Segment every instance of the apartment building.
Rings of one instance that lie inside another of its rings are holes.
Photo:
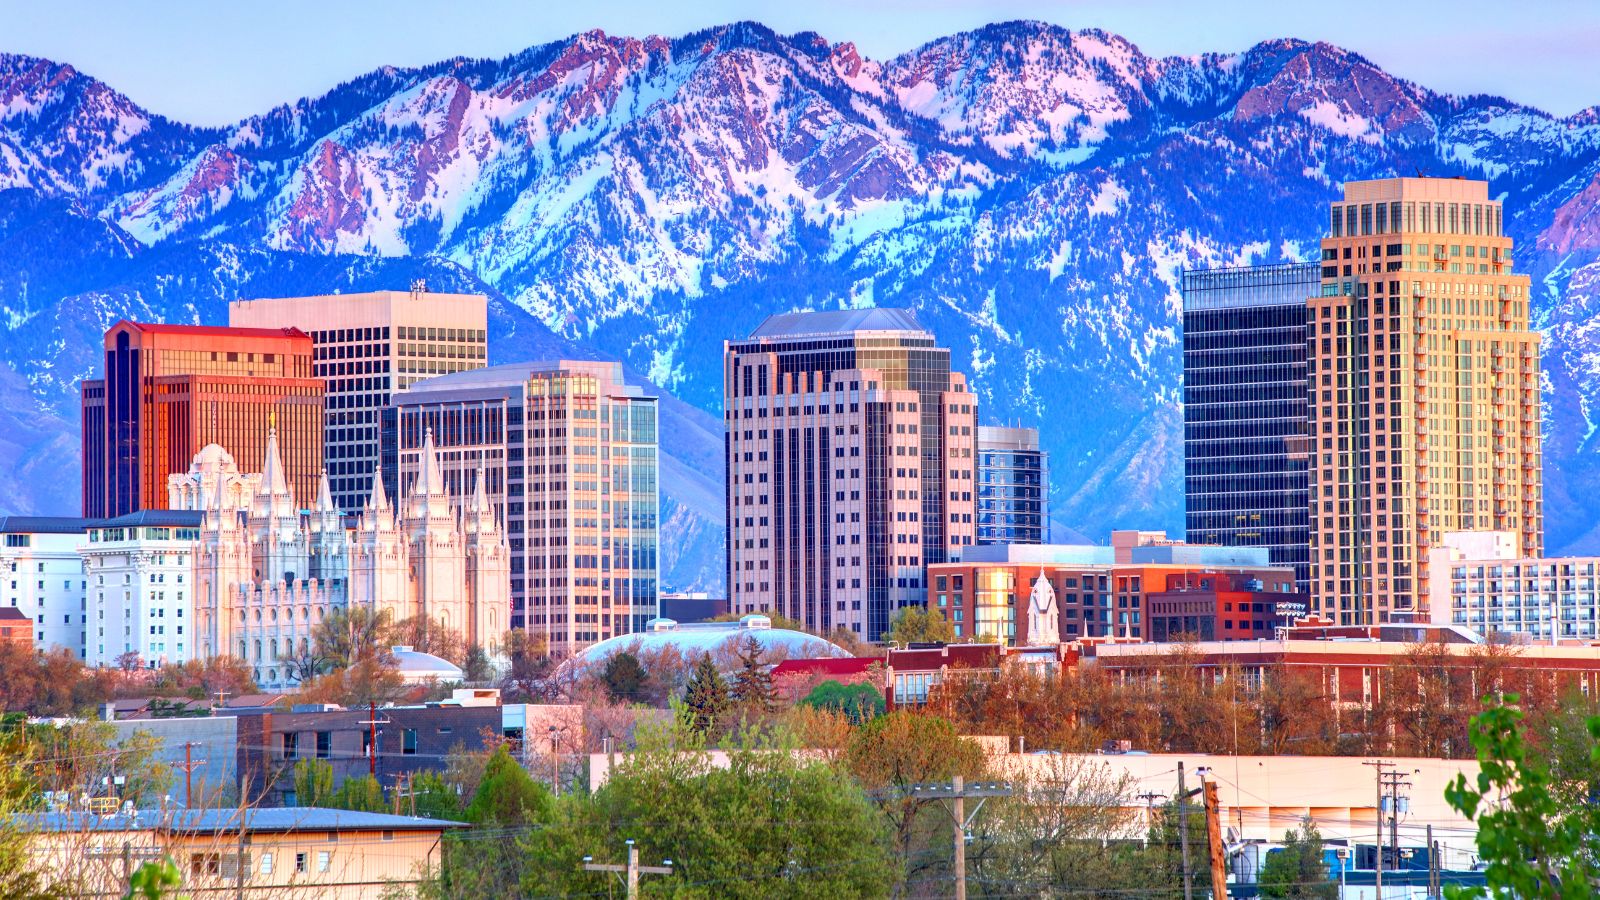
[[[1426,618],[1430,550],[1445,532],[1503,530],[1517,535],[1519,557],[1541,556],[1543,516],[1540,439],[1540,336],[1529,329],[1529,280],[1512,271],[1512,241],[1503,229],[1503,210],[1483,181],[1435,178],[1398,178],[1348,183],[1330,210],[1328,235],[1322,240],[1322,291],[1307,304],[1308,419],[1311,433],[1311,589],[1315,610],[1341,624],[1372,624]]]

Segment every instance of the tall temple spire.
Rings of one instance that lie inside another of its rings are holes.
[[[289,489],[282,462],[275,428],[269,428],[261,483],[261,492],[273,496],[280,496],[288,493]]]
[[[315,503],[315,510],[319,513],[336,512],[337,510],[333,502],[329,478],[324,468],[319,477],[318,491]]]
[[[419,455],[417,476],[411,487],[405,507],[409,518],[418,522],[437,516],[450,516],[449,494],[433,438],[431,429],[426,429]]]
[[[379,510],[388,508],[389,502],[384,489],[381,470],[375,470],[373,474],[373,482],[371,492],[366,505],[369,510]]]

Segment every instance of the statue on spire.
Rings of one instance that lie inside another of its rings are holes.
[[[1029,646],[1045,646],[1060,644],[1059,621],[1059,611],[1054,590],[1041,565],[1040,571],[1033,585],[1028,605],[1027,633]]]

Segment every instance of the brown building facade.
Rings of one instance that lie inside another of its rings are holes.
[[[974,544],[976,396],[968,391],[965,376],[951,369],[951,354],[905,309],[866,309],[772,315],[747,338],[724,345],[724,410],[726,427],[727,581],[733,612],[777,612],[822,633],[843,626],[867,640],[881,640],[896,609],[925,602],[924,569]]]
[[[105,376],[82,382],[83,513],[87,517],[114,517],[168,505],[167,476],[187,470],[196,453],[210,443],[227,447],[246,471],[259,471],[264,465],[268,432],[276,427],[285,472],[297,496],[315,497],[322,460],[323,384],[312,371],[312,342],[308,335],[293,329],[258,329],[136,323],[121,321],[105,334]]]
[[[1308,302],[1308,352],[1312,593],[1315,609],[1341,624],[1372,624],[1426,617],[1429,549],[1448,531],[1505,530],[1517,534],[1522,557],[1538,557],[1542,548],[1539,335],[1529,330],[1529,279],[1511,272],[1512,240],[1504,233],[1501,205],[1489,199],[1487,183],[1460,179],[1400,178],[1346,183],[1343,198],[1331,205],[1328,236],[1322,240],[1322,292]]]

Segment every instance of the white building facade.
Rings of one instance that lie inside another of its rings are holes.
[[[0,516],[0,605],[16,608],[33,621],[34,648],[44,651],[60,648],[72,651],[76,657],[83,660],[87,610],[87,585],[78,549],[84,538],[86,520],[73,517]]]
[[[120,666],[153,668],[166,663],[178,664],[196,658],[194,624],[195,555],[200,533],[200,514],[188,511],[146,510],[120,517],[90,522],[86,542],[80,545],[82,573],[87,585],[87,609],[84,614],[85,663],[92,666],[107,667]]]
[[[1448,532],[1430,554],[1429,603],[1432,622],[1463,625],[1487,636],[1515,636],[1538,642],[1591,641],[1600,636],[1600,557],[1555,557],[1527,558],[1519,556],[1517,535],[1511,531]]]

